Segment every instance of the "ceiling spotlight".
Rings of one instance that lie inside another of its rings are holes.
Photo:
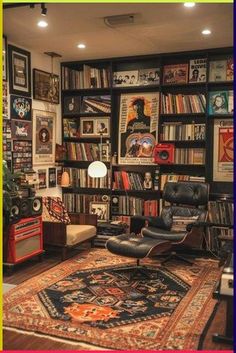
[[[42,16],[46,16],[47,14],[47,8],[46,8],[44,3],[42,3],[41,6],[41,14]]]
[[[48,26],[48,23],[46,21],[42,20],[40,20],[37,25],[40,27],[44,28]]]
[[[85,49],[86,47],[86,45],[82,43],[81,43],[76,46],[80,49]]]
[[[211,30],[207,29],[204,29],[202,32],[203,35],[210,35],[211,34]]]
[[[190,8],[194,7],[195,5],[195,3],[193,2],[185,2],[184,5],[185,7]]]

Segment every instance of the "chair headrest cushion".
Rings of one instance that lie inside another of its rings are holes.
[[[191,205],[198,206],[207,204],[209,195],[209,186],[207,183],[189,182],[167,182],[164,187],[163,194],[162,196],[165,201],[176,204]]]

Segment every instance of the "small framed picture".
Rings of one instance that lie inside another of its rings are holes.
[[[31,96],[31,56],[30,52],[14,46],[10,45],[8,46],[9,68],[9,90],[11,94],[16,94],[26,96]]]
[[[41,70],[35,69],[33,69],[33,99],[49,102],[53,104],[59,104],[59,76],[54,74],[49,73]]]
[[[7,37],[3,35],[2,53],[2,79],[5,81],[7,81]]]
[[[94,214],[98,216],[97,217],[98,221],[105,222],[109,220],[109,203],[107,202],[95,202],[91,201],[90,204],[90,214]]]
[[[81,125],[81,137],[89,137],[94,138],[99,137],[102,135],[104,137],[110,137],[110,124],[109,117],[93,118],[85,117],[87,118],[82,118],[80,119]]]
[[[49,188],[54,187],[56,187],[56,168],[49,168],[48,171],[48,182]]]
[[[11,119],[18,119],[27,120],[31,120],[32,108],[32,100],[29,98],[13,95],[11,95],[10,98],[10,115]]]
[[[72,116],[80,113],[80,97],[76,96],[65,96],[63,102],[63,115],[66,116]]]
[[[24,140],[31,140],[32,138],[32,122],[20,120],[12,120],[11,123],[11,127],[12,137],[13,139]]]
[[[46,169],[39,169],[38,172],[39,185],[39,189],[42,189],[47,188],[46,177]]]

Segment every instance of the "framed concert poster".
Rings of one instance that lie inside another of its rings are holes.
[[[11,119],[30,120],[31,120],[31,114],[32,102],[31,98],[17,96],[15,95],[11,95],[10,98],[10,115]]]
[[[48,186],[49,188],[54,187],[56,187],[56,168],[52,167],[54,168],[49,168],[48,171]]]
[[[56,127],[55,124],[56,118],[56,114],[52,112],[49,112],[37,110],[33,110],[33,164],[35,165],[54,164],[55,160],[55,131]]]
[[[149,92],[151,93],[129,94],[121,94],[120,101],[119,124],[119,151],[118,160],[119,164],[147,165],[154,164],[152,155],[154,147],[157,142],[157,128],[159,109],[159,93]]]
[[[32,138],[32,122],[28,121],[18,120],[11,120],[11,129],[12,137],[13,139],[24,140],[31,140]]]
[[[14,46],[10,45],[8,46],[9,68],[9,90],[11,94],[16,94],[26,96],[31,96],[31,56],[30,52]]]
[[[7,81],[7,38],[4,34],[3,36],[2,51],[2,77],[3,81]]]
[[[233,141],[234,137],[233,120],[219,119],[214,119],[214,138],[213,161],[213,181],[222,182],[233,182],[233,173],[234,151],[234,145]]]
[[[35,69],[33,69],[33,99],[49,102],[53,104],[59,104],[59,76],[54,74],[51,74],[47,72],[41,70]]]

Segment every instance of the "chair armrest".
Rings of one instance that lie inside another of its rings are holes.
[[[194,222],[189,224],[186,226],[186,230],[190,232],[193,227],[197,228],[204,227],[219,227],[228,228],[232,229],[234,226],[230,224],[225,224],[210,222]]]
[[[97,215],[88,214],[82,213],[69,213],[69,216],[71,220],[71,224],[86,225],[92,225],[96,227],[97,227]]]
[[[66,244],[66,224],[57,222],[43,222],[43,240],[45,244],[56,245],[62,245],[62,246]]]
[[[161,217],[153,216],[132,216],[131,218],[131,222],[130,231],[135,233],[136,234],[140,233],[142,228],[146,226],[152,226],[155,227],[164,229],[168,229],[168,228]]]

